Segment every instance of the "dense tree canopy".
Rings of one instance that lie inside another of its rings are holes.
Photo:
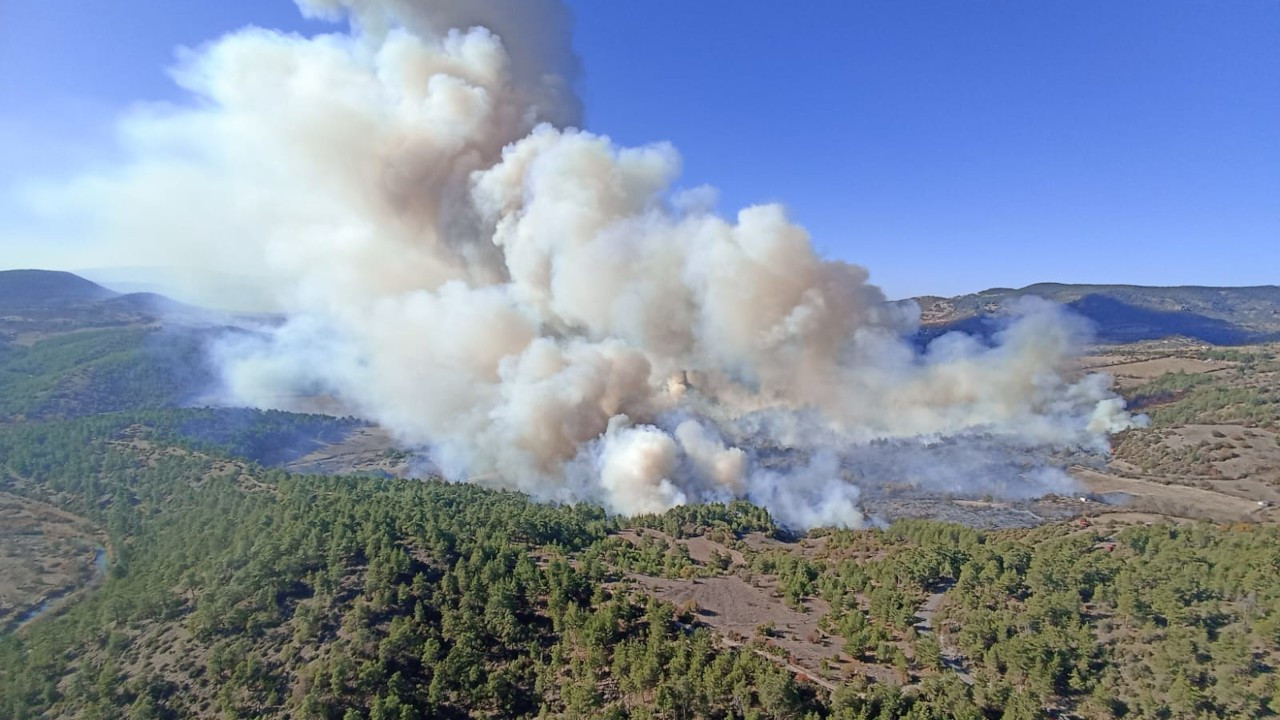
[[[904,520],[884,529],[790,535],[762,509],[745,502],[687,506],[656,515],[617,519],[594,507],[537,504],[521,494],[433,480],[291,475],[277,465],[353,430],[357,420],[250,410],[176,408],[184,381],[171,358],[140,360],[151,329],[81,331],[26,347],[0,346],[0,491],[46,502],[92,520],[110,537],[108,578],[67,606],[0,638],[0,718],[322,718],[330,720],[490,717],[639,718],[1037,718],[1041,717],[1210,718],[1265,717],[1280,713],[1274,669],[1280,662],[1280,527],[1166,523],[985,532],[943,523]],[[776,642],[777,628],[764,622],[752,639],[714,631],[693,604],[676,607],[626,580],[637,575],[690,584],[731,575],[774,594],[787,612],[816,618],[813,646],[829,648],[819,670],[801,672]],[[1265,406],[1218,395],[1210,383],[1171,375],[1141,390],[1233,410]],[[695,558],[691,538],[715,549]]]

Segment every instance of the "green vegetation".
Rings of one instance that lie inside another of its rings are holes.
[[[1239,424],[1271,428],[1280,427],[1280,390],[1275,383],[1280,366],[1273,357],[1251,354],[1236,353],[1242,363],[1229,370],[1212,374],[1167,373],[1134,389],[1130,394],[1134,406],[1149,412],[1154,427],[1171,427],[1188,424]]]
[[[520,495],[444,483],[288,476],[190,450],[178,452],[124,443],[138,428],[96,418],[45,428],[7,428],[2,434],[9,490],[56,499],[104,523],[111,532],[112,568],[107,585],[64,614],[0,642],[0,716],[22,720],[50,710],[98,718],[189,716],[371,718],[522,716],[545,710],[578,716],[599,712],[625,717],[631,704],[664,712],[693,707],[712,717],[751,707],[781,718],[817,706],[817,698],[771,662],[749,652],[718,652],[706,630],[686,634],[670,606],[607,591],[602,565],[575,568],[568,557],[604,540],[610,523],[597,508],[540,506]],[[188,637],[181,653],[162,669],[145,662],[154,652],[176,654],[175,635]],[[148,430],[152,438],[177,432],[165,427]]]
[[[1213,348],[1193,353],[1195,357],[1207,360],[1223,361],[1247,364],[1253,364],[1268,361],[1268,355],[1265,351],[1258,349],[1226,348]]]
[[[1161,407],[1151,413],[1153,424],[1158,427],[1169,427],[1194,423],[1218,424],[1223,423],[1238,423],[1250,426],[1275,427],[1280,423],[1280,395],[1272,390],[1253,387],[1239,387],[1201,386],[1168,407]]]
[[[10,344],[0,346],[0,419],[50,419],[124,410],[172,406],[188,399],[191,388],[207,384],[200,340],[195,333],[165,332],[140,328],[116,328],[79,331],[47,338],[29,348]]]
[[[110,562],[105,582],[19,631],[0,636],[0,718],[168,719],[189,717],[366,720],[485,717],[606,718],[1131,718],[1135,719],[1269,717],[1280,713],[1280,527],[1153,524],[1104,530],[1063,525],[992,533],[920,520],[867,531],[819,531],[794,539],[763,510],[745,502],[692,506],[630,519],[611,518],[595,507],[543,505],[517,493],[432,481],[300,476],[271,468],[351,432],[357,420],[248,410],[177,408],[202,381],[199,336],[136,328],[63,333],[30,346],[0,344],[0,490],[70,510],[107,536]],[[1212,375],[1169,374],[1137,389],[1158,426],[1188,421],[1277,424],[1276,364],[1272,355],[1232,350],[1218,358],[1238,365]],[[694,601],[666,602],[627,575],[651,576],[687,592],[713,583],[776,602],[783,619],[753,618],[739,633],[725,632]],[[818,652],[807,659],[791,654],[803,644]]]
[[[1068,534],[1056,527],[1014,541],[994,542],[975,549],[951,593],[946,615],[962,653],[972,659],[983,704],[1011,702],[1017,694],[1028,694],[1045,706],[1066,701],[1088,717],[1257,717],[1276,712],[1277,680],[1266,670],[1277,661],[1280,608],[1280,535],[1274,527],[1229,529],[1203,525],[1190,527],[1144,526],[1127,528],[1116,534],[1113,552],[1093,533]]]
[[[1188,373],[1179,371],[1167,373],[1156,379],[1140,385],[1132,394],[1137,403],[1157,403],[1174,399],[1199,386],[1212,384],[1213,380],[1209,375],[1200,373]]]
[[[242,717],[247,718],[608,717],[823,717],[840,718],[1045,717],[1048,707],[1085,717],[1253,717],[1276,713],[1277,679],[1268,669],[1280,661],[1280,532],[1276,527],[1135,526],[1110,534],[1062,526],[994,533],[923,521],[901,522],[885,530],[816,533],[807,543],[743,543],[746,534],[767,539],[779,532],[765,512],[747,504],[697,506],[623,522],[590,507],[537,505],[522,495],[442,482],[295,476],[235,458],[230,449],[258,448],[213,411],[172,410],[0,427],[3,490],[58,503],[101,524],[110,534],[111,564],[108,581],[64,612],[0,640],[0,716],[17,720],[47,716],[98,718]],[[689,579],[736,572],[773,581],[782,601],[800,609],[814,597],[830,605],[818,622],[850,659],[890,668],[913,687],[903,690],[850,675],[829,675],[834,691],[796,676],[772,646],[780,632],[771,625],[747,645],[731,647],[698,622],[695,608],[675,608],[615,582],[627,571]],[[727,549],[705,563],[690,559],[679,538],[712,538]],[[923,601],[940,592],[943,598],[931,633],[915,628]],[[259,414],[255,422],[284,429],[316,421],[283,414]],[[615,534],[625,527],[659,533],[633,544]],[[732,567],[729,548],[746,558]]]

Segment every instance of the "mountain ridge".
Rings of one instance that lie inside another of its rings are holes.
[[[957,297],[921,296],[912,299],[921,307],[922,332],[928,337],[954,330],[988,335],[998,324],[997,318],[1008,314],[1021,298],[1035,296],[1070,307],[1094,323],[1098,339],[1107,342],[1130,342],[1181,336],[1217,345],[1235,345],[1269,341],[1280,338],[1280,286],[1272,285],[1232,287],[1226,286],[1159,286],[1051,283],[1043,282],[1017,289],[993,288]]]
[[[120,294],[71,272],[33,269],[0,270],[0,307],[33,307],[101,301],[116,297]]]
[[[1280,339],[1280,285],[1233,286],[1150,286],[1119,284],[1078,284],[1042,282],[1015,289],[998,287],[953,297],[926,295],[908,299],[921,307],[921,337],[927,339],[955,330],[986,336],[995,332],[1020,298],[1035,296],[1070,307],[1093,323],[1098,341],[1127,342],[1175,337],[1184,337],[1217,345],[1239,345]],[[0,271],[0,311],[6,315],[75,316],[75,324],[90,326],[113,325],[154,321],[167,314],[200,312],[195,308],[155,293],[118,293],[71,272],[31,269]]]

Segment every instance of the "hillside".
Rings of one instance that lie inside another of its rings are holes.
[[[386,466],[423,467],[384,433],[355,419],[246,409],[184,407],[212,379],[201,361],[205,328],[169,321],[110,327],[76,326],[84,312],[158,299],[126,294],[99,298],[71,280],[65,303],[14,312],[6,320],[42,328],[0,348],[0,688],[0,718],[298,718],[336,720],[509,717],[572,718],[1078,718],[1267,717],[1278,713],[1280,527],[1274,505],[1280,498],[1280,345],[1224,349],[1153,343],[1101,348],[1086,364],[1113,374],[1131,405],[1151,414],[1152,427],[1116,436],[1116,453],[1107,467],[1075,468],[1082,496],[1012,501],[916,491],[906,481],[864,488],[866,506],[891,524],[866,530],[788,531],[748,501],[683,506],[659,515],[617,517],[589,504],[543,505],[522,494],[427,478],[387,478]]]
[[[1182,337],[1217,345],[1238,345],[1280,340],[1280,286],[1232,287],[1151,287],[1127,285],[1086,285],[1039,283],[1019,289],[997,288],[957,297],[922,296],[914,299],[921,307],[923,334],[926,339],[951,330],[985,334],[999,327],[994,320],[1007,312],[1021,297],[1034,296],[1069,306],[1094,323],[1099,341],[1121,343],[1175,337]],[[0,271],[0,343],[20,336],[78,329],[153,323],[165,316],[199,316],[202,311],[153,293],[117,293],[69,272],[38,270]]]
[[[72,512],[89,523],[79,547],[92,548],[99,527],[110,555],[104,582],[0,640],[0,716],[7,718],[302,718],[331,720],[496,717],[593,718],[1083,718],[1258,717],[1276,713],[1280,589],[1273,581],[1280,543],[1277,525],[1141,524],[1124,519],[989,533],[947,524],[907,520],[880,531],[822,531],[788,539],[763,510],[744,503],[679,507],[662,515],[617,519],[594,507],[535,504],[521,494],[437,481],[300,476],[262,468],[216,437],[196,443],[181,432],[196,417],[181,411],[0,427],[0,499],[50,515]]]
[[[117,293],[72,273],[41,270],[0,270],[0,348],[7,343],[22,346],[29,346],[43,339],[71,332],[93,329],[155,326],[163,319],[181,318],[191,320],[207,317],[210,313],[153,293]]]
[[[117,293],[69,272],[25,269],[0,271],[0,309],[33,308],[91,303],[115,297]]]
[[[1131,342],[1180,336],[1218,345],[1234,345],[1263,342],[1280,338],[1280,286],[1232,287],[1151,287],[1127,285],[1080,285],[1041,283],[1018,289],[997,288],[953,298],[929,296],[915,298],[922,310],[922,320],[926,333],[932,335],[951,330],[987,333],[993,326],[989,319],[1008,311],[1019,298],[1035,296],[1067,305],[1094,322],[1099,340],[1110,342]]]

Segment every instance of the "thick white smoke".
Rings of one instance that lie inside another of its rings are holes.
[[[918,351],[908,340],[918,316],[886,302],[863,268],[819,258],[806,235],[777,205],[749,207],[729,220],[672,191],[681,160],[672,146],[617,148],[608,138],[571,128],[580,111],[570,89],[577,66],[567,41],[569,14],[551,2],[363,0],[299,0],[306,14],[353,17],[353,32],[308,38],[255,29],[234,33],[190,54],[174,75],[198,100],[192,107],[155,109],[131,117],[123,127],[132,162],[110,173],[82,179],[64,193],[111,242],[143,247],[149,257],[266,277],[290,320],[263,336],[238,335],[220,348],[230,394],[241,403],[278,407],[296,393],[330,393],[415,446],[430,448],[436,463],[451,476],[513,487],[550,500],[599,502],[620,513],[652,512],[690,501],[749,497],[794,526],[861,524],[857,490],[841,460],[843,449],[883,439],[981,437],[1028,447],[1101,447],[1106,434],[1133,422],[1100,375],[1069,382],[1066,366],[1087,332],[1078,321],[1048,304],[1030,305],[991,343],[951,334]],[[763,449],[793,448],[806,459],[785,468],[756,462]]]

